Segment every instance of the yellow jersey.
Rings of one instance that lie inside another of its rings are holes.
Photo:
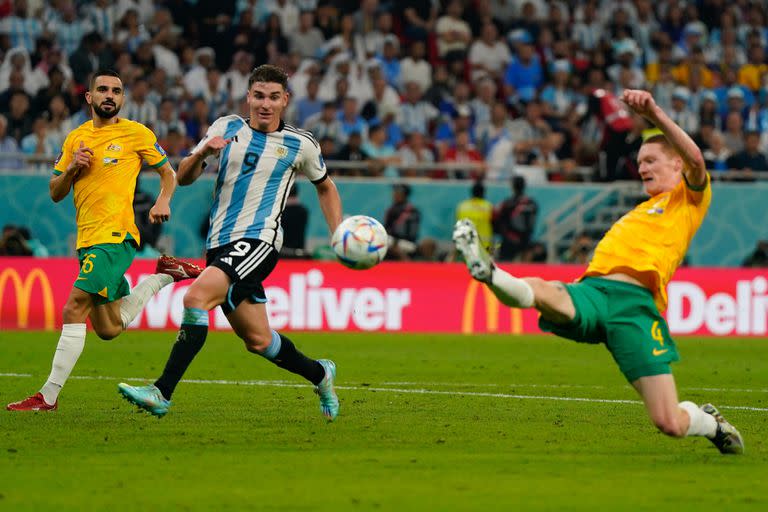
[[[65,172],[81,142],[93,151],[89,167],[81,171],[74,181],[74,204],[76,209],[77,249],[104,243],[121,243],[129,233],[139,243],[139,232],[134,219],[133,201],[137,177],[144,159],[153,169],[162,166],[167,160],[165,152],[159,144],[153,132],[142,124],[119,117],[117,122],[101,128],[95,128],[92,121],[88,121],[69,133],[63,145],[62,150],[54,165],[54,174],[59,175]]]
[[[597,245],[592,259],[583,277],[623,273],[634,277],[652,292],[658,310],[663,313],[667,306],[666,286],[686,254],[689,244],[702,222],[711,202],[711,191],[710,178],[708,173],[706,182],[700,189],[692,187],[683,179],[672,191],[659,194],[640,204],[616,222]]]
[[[493,235],[492,228],[493,204],[484,199],[475,197],[459,202],[456,213],[457,220],[464,218],[470,219],[475,225],[481,242],[484,247],[490,247]]]

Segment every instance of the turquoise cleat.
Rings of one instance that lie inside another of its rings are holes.
[[[172,402],[164,398],[159,389],[153,385],[135,387],[125,383],[118,384],[118,392],[129,402],[159,418],[167,414]]]
[[[321,359],[317,361],[322,365],[325,370],[325,376],[321,382],[315,387],[315,393],[320,397],[320,409],[323,415],[330,421],[334,421],[338,415],[340,406],[338,398],[334,389],[334,383],[336,375],[336,366],[333,361],[325,359]]]

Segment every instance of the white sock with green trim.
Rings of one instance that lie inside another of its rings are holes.
[[[130,295],[122,298],[120,308],[120,314],[124,331],[141,311],[148,300],[166,286],[173,282],[173,277],[166,274],[151,274],[135,286],[132,290]]]
[[[86,323],[80,323],[76,324],[63,324],[61,334],[53,360],[52,369],[47,381],[40,391],[48,405],[52,405],[56,403],[59,394],[62,388],[69,376],[83,350],[86,336]]]
[[[534,293],[530,285],[523,280],[515,277],[500,268],[495,267],[492,274],[491,281],[488,285],[500,302],[510,307],[521,308],[531,308],[534,304]]]
[[[702,411],[695,403],[689,401],[679,402],[679,407],[688,413],[690,420],[688,430],[686,436],[704,436],[712,439],[716,434],[717,428],[717,422],[713,416]]]

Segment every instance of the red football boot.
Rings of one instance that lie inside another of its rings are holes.
[[[195,264],[183,261],[171,256],[163,255],[158,259],[155,272],[170,275],[174,280],[175,283],[183,280],[197,278],[202,272],[204,270]]]
[[[5,408],[10,411],[57,411],[58,401],[52,405],[50,405],[45,402],[42,394],[39,392],[36,394],[21,401],[8,404]]]

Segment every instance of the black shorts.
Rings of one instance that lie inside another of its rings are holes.
[[[252,303],[263,303],[267,301],[262,283],[275,267],[278,259],[278,253],[272,245],[257,239],[241,239],[219,247],[211,249],[207,252],[207,266],[215,266],[227,274],[231,281],[225,302],[221,304],[222,311],[228,315],[244,300],[248,300]]]

